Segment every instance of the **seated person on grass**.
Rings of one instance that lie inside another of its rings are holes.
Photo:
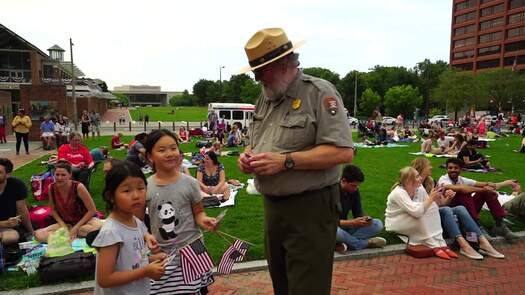
[[[27,196],[27,189],[24,183],[17,178],[11,177],[10,174],[13,169],[13,164],[8,158],[0,158],[0,199],[2,200],[0,208],[0,243],[8,246],[15,245],[24,240],[24,233],[33,234],[33,230],[28,211],[25,199]]]
[[[521,152],[519,153],[525,153],[525,128],[522,133],[523,139],[522,137],[521,147],[519,151]]]
[[[428,154],[441,154],[442,152],[440,148],[433,148],[433,137],[431,134],[423,133],[422,138],[423,136],[423,141],[421,145],[421,153]]]
[[[128,161],[132,162],[136,164],[140,167],[142,168],[142,167],[146,166],[146,151],[144,147],[144,145],[147,139],[147,133],[140,133],[136,135],[134,139],[135,139],[134,144],[130,145],[126,159],[126,161]]]
[[[507,211],[508,215],[520,219],[525,220],[525,194],[522,190],[521,185],[517,181],[513,180],[508,180],[502,183],[506,185],[510,185],[513,191],[512,194],[512,199],[507,202],[503,204],[503,208]]]
[[[460,176],[461,171],[463,164],[463,160],[456,158],[448,158],[446,164],[447,174],[441,176],[438,182],[438,186],[442,186],[446,189],[456,192],[454,197],[449,204],[443,204],[451,207],[460,206],[464,206],[474,221],[479,225],[479,215],[482,207],[486,203],[495,222],[495,225],[490,232],[494,236],[502,236],[508,240],[512,240],[518,237],[503,223],[503,219],[507,214],[500,204],[496,190],[506,185],[506,181],[497,183],[487,182],[480,182]]]
[[[119,149],[123,147],[126,148],[128,148],[128,145],[124,143],[121,142],[121,137],[122,139],[123,134],[119,132],[119,133],[113,136],[111,140],[111,145],[112,149]]]
[[[358,166],[349,165],[344,168],[340,182],[340,188],[341,192],[340,199],[342,210],[340,217],[339,225],[337,229],[336,243],[336,252],[344,254],[347,249],[356,250],[367,248],[371,248],[382,247],[386,245],[386,239],[379,237],[375,237],[383,228],[383,224],[381,220],[364,215],[360,198],[359,185],[365,180],[364,175]],[[348,220],[348,214],[351,209],[353,218]]]
[[[90,232],[99,230],[102,225],[101,221],[95,217],[96,209],[95,204],[90,194],[82,183],[71,180],[72,165],[67,161],[61,160],[57,162],[55,173],[55,182],[49,186],[49,205],[52,211],[52,215],[56,223],[45,228],[35,231],[35,237],[38,241],[46,243],[49,235],[57,230],[61,227],[68,229],[71,241],[77,237],[85,237]]]
[[[453,152],[452,148],[451,148],[454,141],[454,137],[450,136],[446,136],[444,131],[440,131],[439,134],[439,138],[437,139],[437,143],[440,149],[442,154],[452,154]]]
[[[203,197],[207,197],[216,194],[223,194],[223,200],[229,199],[230,194],[228,186],[226,179],[224,167],[218,160],[217,155],[213,152],[207,152],[204,157],[204,161],[198,168],[196,177],[199,182]]]
[[[80,134],[76,132],[71,132],[69,138],[69,143],[62,145],[58,150],[58,160],[63,159],[71,163],[72,169],[72,176],[74,180],[78,180],[86,186],[89,186],[88,181],[90,173],[91,173],[90,168],[92,168],[94,164],[93,159],[90,152],[87,147],[81,144],[82,138]]]
[[[186,130],[185,127],[181,126],[179,129],[179,132],[178,137],[180,141],[180,143],[185,143],[189,142],[189,134]]]
[[[51,121],[50,121],[49,117],[46,117],[44,121],[41,123],[40,128],[41,132],[41,136],[43,143],[43,149],[46,150],[51,150],[53,147],[55,139],[55,133],[54,135],[55,128],[55,124]]]
[[[470,139],[457,155],[457,158],[462,160],[465,163],[463,168],[474,169],[481,169],[490,171],[494,170],[490,165],[489,161],[485,156],[481,154],[476,151],[476,142],[474,139]]]

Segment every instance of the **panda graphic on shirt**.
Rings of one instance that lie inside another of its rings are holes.
[[[176,217],[176,211],[171,202],[167,201],[157,206],[157,214],[160,219],[160,225],[159,232],[161,236],[164,240],[169,240],[174,239],[177,235],[175,232],[175,226],[178,226],[179,221]]]

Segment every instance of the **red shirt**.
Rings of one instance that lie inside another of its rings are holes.
[[[58,159],[64,159],[70,162],[71,164],[76,166],[82,163],[87,166],[92,165],[93,161],[92,157],[89,151],[84,145],[80,144],[74,152],[69,144],[63,144],[58,150]]]
[[[120,137],[116,135],[112,137],[111,144],[112,148],[115,148],[120,146],[121,145],[120,141]]]

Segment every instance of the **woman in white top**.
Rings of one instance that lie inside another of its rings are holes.
[[[399,181],[388,196],[385,217],[385,227],[387,231],[391,231],[408,236],[410,244],[415,245],[423,244],[433,249],[436,256],[445,259],[456,258],[459,256],[448,248],[442,234],[441,222],[437,202],[441,197],[441,193],[436,190],[432,190],[429,196],[421,184],[422,180],[417,171],[411,167],[406,167],[400,170],[400,177]]]

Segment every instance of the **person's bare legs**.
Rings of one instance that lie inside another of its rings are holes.
[[[100,219],[94,217],[85,224],[84,225],[80,227],[78,235],[79,237],[83,237],[87,236],[88,233],[98,230],[102,227],[103,223]]]
[[[54,232],[60,228],[60,226],[57,222],[56,224],[53,224],[45,228],[41,229],[35,231],[34,234],[36,240],[42,243],[47,243],[48,238],[50,234]]]
[[[2,228],[4,229],[0,229],[0,240],[3,245],[15,245],[19,242],[20,237],[17,231],[10,228]]]
[[[479,255],[479,253],[473,249],[463,236],[460,236],[456,238],[456,240],[463,251],[464,252],[470,255]]]

